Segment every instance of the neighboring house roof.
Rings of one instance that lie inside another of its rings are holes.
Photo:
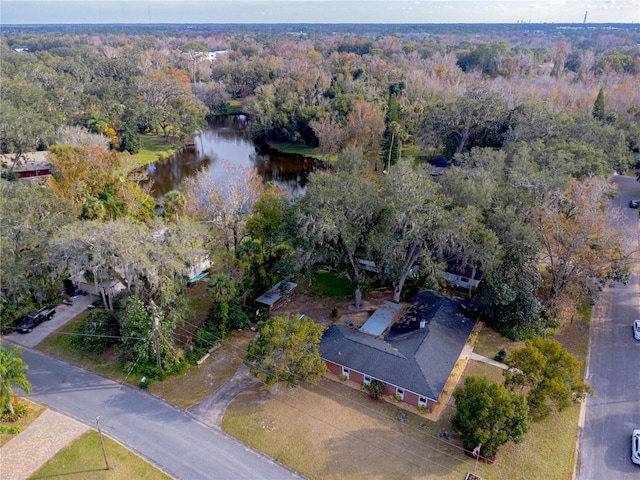
[[[446,272],[463,277],[469,278],[478,281],[482,279],[483,275],[483,271],[477,268],[475,270],[468,264],[463,264],[460,259],[453,259],[447,263]]]
[[[390,331],[383,340],[346,326],[334,325],[326,331],[320,343],[320,352],[323,359],[370,376],[385,382],[437,401],[475,324],[472,318],[474,310],[470,301],[450,297],[432,292],[422,292],[415,297],[412,304],[399,321],[392,326]],[[420,321],[425,321],[425,328],[420,328]]]

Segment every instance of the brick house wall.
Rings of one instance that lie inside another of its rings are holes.
[[[436,402],[434,400],[403,389],[403,401],[410,405],[417,406],[421,405],[432,410],[435,406]],[[342,366],[329,361],[325,359],[325,363],[330,373],[331,373],[337,376],[345,375],[344,371]],[[353,370],[348,369],[348,380],[358,384],[364,384],[364,374]],[[393,396],[398,393],[397,387],[391,384],[382,382],[384,384],[383,395]]]

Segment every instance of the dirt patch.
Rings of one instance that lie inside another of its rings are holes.
[[[272,315],[291,314],[305,314],[326,328],[336,323],[351,323],[358,327],[385,301],[391,301],[393,297],[392,291],[388,289],[377,289],[372,291],[364,298],[360,310],[355,310],[353,306],[353,298],[344,300],[324,297],[317,297],[310,295],[308,288],[299,284],[282,305],[272,311]],[[336,315],[332,315],[334,307]]]

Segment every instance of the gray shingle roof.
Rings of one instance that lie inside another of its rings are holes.
[[[438,399],[455,364],[475,324],[472,304],[468,301],[450,297],[432,292],[422,292],[416,296],[402,318],[394,324],[383,340],[342,325],[334,325],[325,332],[320,344],[320,353],[324,359],[434,400]],[[425,321],[425,328],[419,328],[421,320]]]

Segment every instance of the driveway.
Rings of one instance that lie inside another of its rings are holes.
[[[56,313],[51,320],[43,322],[39,325],[30,333],[24,334],[17,332],[12,333],[4,337],[8,340],[23,347],[32,348],[36,346],[50,334],[55,331],[88,308],[91,303],[99,298],[93,295],[88,294],[84,296],[82,295],[74,298],[73,305],[60,304],[55,306]]]
[[[232,378],[221,386],[211,395],[201,402],[187,409],[187,411],[200,421],[209,426],[222,429],[222,420],[225,410],[234,398],[248,388],[258,383],[257,379],[251,375],[248,367],[241,365]]]
[[[627,287],[619,283],[612,284],[605,289],[599,302],[592,312],[587,380],[594,389],[594,395],[587,398],[583,407],[584,424],[581,430],[576,478],[580,480],[620,479],[640,479],[640,468],[630,461],[630,438],[632,430],[640,427],[640,342],[634,340],[632,333],[632,321],[640,317],[638,264],[636,256],[635,271]],[[628,208],[629,200],[640,198],[640,184],[632,177],[616,176],[613,180],[620,187],[620,196],[611,202],[625,211],[624,225],[630,227],[629,234],[634,241],[637,252],[638,210]]]

